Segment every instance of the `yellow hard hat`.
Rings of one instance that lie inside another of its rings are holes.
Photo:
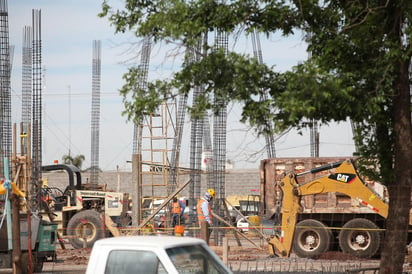
[[[213,199],[214,198],[216,194],[214,189],[210,188],[208,189],[207,190],[207,191],[210,195]]]

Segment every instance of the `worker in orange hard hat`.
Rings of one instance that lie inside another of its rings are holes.
[[[197,213],[201,234],[201,238],[207,242],[208,244],[209,242],[210,231],[209,227],[213,224],[212,215],[212,211],[210,206],[210,202],[214,199],[215,195],[215,193],[214,189],[210,188],[206,191],[206,192],[203,197],[199,199],[197,206]]]

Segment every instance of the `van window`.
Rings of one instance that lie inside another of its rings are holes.
[[[166,251],[172,262],[180,274],[198,273],[205,274],[228,274],[223,265],[218,262],[217,256],[209,252],[204,248],[200,245],[190,245],[188,246],[181,246],[167,249]]]
[[[157,257],[156,254],[150,251],[123,250],[112,250],[109,254],[105,270],[105,274],[135,273],[148,274],[163,274],[167,272]]]

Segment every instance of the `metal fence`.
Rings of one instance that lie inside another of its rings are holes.
[[[297,273],[301,274],[306,273],[311,273],[346,274],[350,273],[352,274],[356,273],[363,274],[374,274],[379,273],[379,266],[372,266],[368,263],[359,263],[343,262],[329,261],[331,262],[323,261],[310,261],[302,262],[294,260],[290,260],[280,261],[277,260],[273,261],[257,261],[229,263],[229,266],[233,273],[237,274],[250,273],[257,273],[261,274],[266,273]]]

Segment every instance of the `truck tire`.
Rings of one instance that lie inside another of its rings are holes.
[[[103,237],[104,234],[103,223],[99,212],[92,210],[86,210],[76,213],[69,221],[67,227],[67,235],[70,236],[69,240],[74,249],[85,248],[92,248],[95,242]]]
[[[297,225],[293,242],[293,251],[297,256],[305,258],[316,258],[321,254],[329,250],[332,239],[332,233],[322,222],[312,219],[308,219],[300,222]]]
[[[367,219],[361,218],[357,218],[349,221],[345,224],[339,234],[339,245],[343,252],[347,253],[360,258],[369,258],[375,255],[378,251],[380,247],[381,243],[382,235],[380,231],[378,231],[379,227],[374,223]],[[351,228],[359,228],[362,230],[351,230]]]

